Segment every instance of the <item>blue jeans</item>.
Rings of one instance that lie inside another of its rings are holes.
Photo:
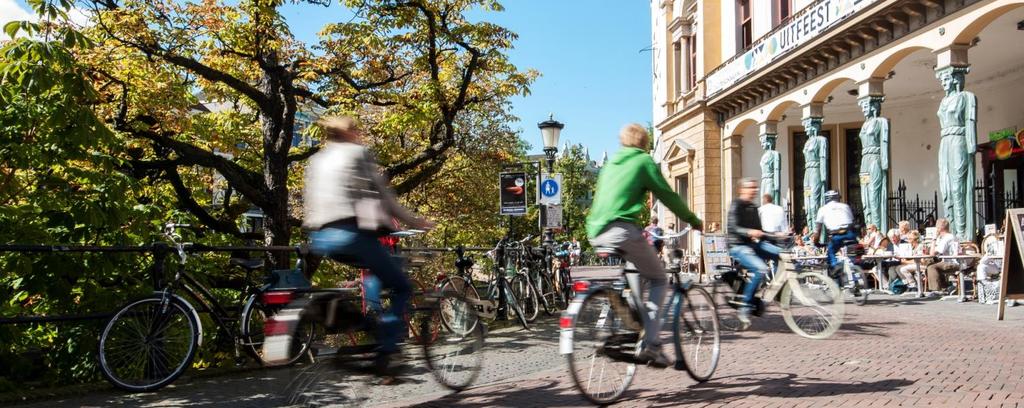
[[[402,340],[407,330],[403,319],[411,293],[411,285],[408,279],[397,263],[392,258],[385,247],[379,242],[376,233],[359,230],[355,225],[338,227],[339,228],[327,228],[311,233],[311,252],[334,259],[343,258],[354,258],[367,268],[380,282],[380,287],[390,289],[391,293],[391,304],[389,310],[382,311],[378,328],[377,339],[380,344],[380,351],[386,353],[398,352],[398,343]],[[368,304],[379,303],[379,290],[372,281],[365,287]]]
[[[778,261],[781,248],[765,241],[761,241],[753,244],[741,244],[731,246],[729,250],[730,256],[734,258],[742,267],[752,273],[751,281],[745,286],[744,295],[744,303],[751,304],[755,292],[760,285],[764,275],[770,270],[767,261],[771,260]]]
[[[852,244],[857,242],[857,233],[850,228],[846,233],[840,234],[832,235],[827,245],[827,258],[830,272],[837,264],[836,253],[839,249],[847,245]]]

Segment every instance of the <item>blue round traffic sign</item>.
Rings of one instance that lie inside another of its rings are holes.
[[[546,197],[554,197],[558,194],[559,186],[556,180],[552,179],[547,179],[542,182],[541,187],[541,194]]]

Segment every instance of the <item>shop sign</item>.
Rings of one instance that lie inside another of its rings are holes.
[[[995,142],[1000,140],[1013,138],[1015,134],[1015,130],[1011,128],[1004,129],[995,131],[989,133],[988,137],[991,142]]]
[[[879,0],[820,0],[798,13],[786,24],[753,44],[749,50],[720,67],[708,76],[706,81],[707,97],[715,95],[796,48],[808,42],[852,15]]]

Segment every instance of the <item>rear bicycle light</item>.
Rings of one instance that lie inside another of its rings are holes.
[[[589,287],[589,281],[578,280],[573,282],[573,291],[580,293],[588,291]]]
[[[569,316],[561,316],[559,322],[559,327],[562,329],[571,329],[573,325],[573,318]]]
[[[270,336],[284,335],[289,334],[290,322],[272,318],[264,322],[264,336]]]
[[[283,291],[273,291],[264,293],[262,297],[262,302],[266,305],[285,305],[291,302],[293,296],[293,292]]]

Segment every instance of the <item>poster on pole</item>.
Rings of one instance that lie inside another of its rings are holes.
[[[499,183],[500,215],[506,215],[521,216],[526,214],[527,210],[527,185],[526,172],[503,172],[499,174]]]
[[[544,174],[539,185],[539,190],[540,204],[545,205],[561,205],[562,181],[562,174]]]
[[[563,215],[562,206],[560,205],[547,205],[543,207],[544,209],[544,219],[543,228],[552,228],[557,229],[563,227],[562,213]]]
[[[1004,320],[1005,300],[1024,300],[1024,208],[1006,209],[1006,218],[1004,222],[1004,252],[1002,268],[1000,278],[1000,294],[998,303],[997,320]]]

